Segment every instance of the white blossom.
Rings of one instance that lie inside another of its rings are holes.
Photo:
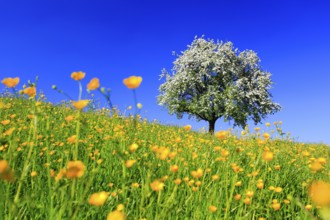
[[[173,63],[172,73],[171,75],[164,69],[162,70],[161,79],[165,78],[165,82],[159,86],[160,95],[158,97],[158,104],[167,108],[170,114],[176,114],[178,118],[182,118],[183,114],[187,113],[189,117],[194,117],[198,120],[204,120],[209,122],[213,127],[217,119],[222,117],[226,120],[234,120],[234,125],[245,127],[248,119],[252,119],[255,123],[259,123],[268,114],[273,114],[281,109],[280,105],[272,101],[272,97],[268,90],[271,89],[272,82],[270,78],[271,74],[261,69],[260,63],[260,59],[255,52],[251,50],[246,50],[241,52],[230,42],[214,41],[196,37],[190,46],[189,44],[187,50],[183,51],[180,55],[176,54],[177,58]]]

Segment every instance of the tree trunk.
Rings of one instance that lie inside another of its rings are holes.
[[[215,124],[216,120],[207,121],[209,122],[209,134],[213,135],[214,134]]]

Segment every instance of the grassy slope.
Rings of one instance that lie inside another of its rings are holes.
[[[109,212],[115,210],[118,204],[124,204],[124,213],[131,219],[256,219],[261,216],[270,219],[306,219],[312,214],[316,216],[318,211],[308,198],[308,186],[312,180],[319,179],[329,180],[330,169],[329,162],[330,153],[327,145],[295,143],[289,140],[258,141],[255,134],[248,134],[244,140],[231,135],[225,139],[217,139],[208,135],[189,131],[176,127],[165,126],[141,121],[135,125],[132,119],[115,116],[108,118],[107,112],[91,113],[83,113],[79,116],[78,111],[43,103],[37,104],[31,100],[1,98],[0,121],[9,120],[9,124],[0,124],[0,159],[7,160],[14,172],[15,178],[13,182],[0,181],[0,219],[11,219],[15,216],[19,219],[69,219],[73,217],[80,219],[105,219]],[[57,181],[54,179],[62,169],[66,168],[68,161],[73,160],[76,145],[78,148],[78,159],[84,163],[86,169],[83,176],[75,180],[68,179],[64,177]],[[91,193],[104,191],[112,193],[102,207],[91,206],[88,202]],[[308,166],[314,159],[321,157],[327,161],[319,172],[313,173]],[[162,179],[165,186],[160,192],[153,192],[149,184],[156,179]],[[268,163],[261,158],[266,147],[275,154],[274,159]],[[254,194],[249,205],[244,204],[247,190],[252,190]],[[201,178],[193,178],[191,172],[200,168],[204,171]],[[282,207],[276,212],[271,206],[275,198]],[[130,169],[125,166],[125,161],[130,159],[136,161]],[[133,142],[139,146],[136,152],[130,152],[129,147]],[[178,165],[179,169],[177,173],[170,172],[170,165]],[[77,142],[69,143],[68,138],[74,135],[79,136]],[[263,179],[264,189],[256,188],[258,179]],[[214,214],[208,210],[209,205],[217,206],[217,210]],[[308,212],[303,207],[308,204],[312,204],[314,208]],[[283,192],[276,192],[268,187],[281,187]],[[179,177],[183,182],[177,186],[173,181]],[[64,118],[70,115],[74,116],[73,120],[68,122]],[[240,193],[242,197],[238,202],[233,198]],[[290,194],[293,198],[288,205],[286,199]],[[132,183],[139,183],[139,188],[132,187]],[[38,175],[31,177],[31,171],[36,171]],[[234,186],[239,181],[243,182],[241,186]],[[235,168],[242,170],[234,173]],[[10,135],[10,128],[15,128]],[[230,155],[225,156],[227,149]]]

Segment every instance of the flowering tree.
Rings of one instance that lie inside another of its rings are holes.
[[[159,89],[158,104],[167,108],[170,114],[176,114],[180,120],[185,112],[191,117],[195,117],[198,120],[204,120],[209,122],[209,133],[213,134],[216,121],[222,117],[227,121],[234,120],[234,126],[240,126],[245,127],[248,119],[252,119],[257,124],[268,114],[273,114],[281,109],[280,105],[272,101],[272,96],[268,91],[273,83],[270,78],[271,74],[261,69],[260,64],[260,59],[254,51],[250,50],[246,50],[241,52],[233,46],[231,42],[223,42],[203,39],[195,37],[194,41],[188,47],[181,55],[177,54],[171,76],[164,68],[160,77],[166,79],[164,83],[160,85]]]

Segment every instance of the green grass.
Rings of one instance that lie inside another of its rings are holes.
[[[318,217],[319,211],[308,197],[308,187],[312,181],[320,179],[329,181],[330,169],[329,163],[330,155],[329,146],[318,144],[305,144],[278,138],[274,132],[270,141],[262,141],[262,133],[247,133],[243,139],[230,134],[224,139],[176,127],[147,122],[141,119],[135,124],[133,117],[122,117],[115,114],[110,117],[108,111],[82,112],[65,107],[54,106],[43,102],[37,104],[34,99],[28,99],[2,97],[0,108],[0,160],[7,160],[14,177],[12,181],[0,180],[0,219],[106,219],[109,212],[114,211],[119,204],[124,204],[123,213],[130,219],[257,219],[261,217],[268,219],[310,219]],[[86,168],[82,177],[74,179],[57,176],[61,169],[66,169],[68,162],[76,159],[82,161]],[[101,207],[91,206],[88,201],[91,195],[100,191],[110,192],[109,197]],[[322,169],[314,174],[308,165],[318,158],[326,158]],[[157,179],[161,179],[165,186],[160,192],[153,191],[149,184]],[[268,162],[261,157],[267,147],[274,155],[274,159]],[[254,194],[251,199],[251,204],[244,204],[247,190],[252,190]],[[199,168],[203,170],[201,178],[194,178],[190,173]],[[274,210],[271,205],[275,198],[281,206],[279,210]],[[132,167],[126,168],[125,163],[129,158],[136,161]],[[137,152],[131,152],[128,147],[135,142],[138,146]],[[258,189],[256,185],[259,178],[264,181],[264,189]],[[170,172],[170,166],[176,164],[179,168],[177,173]],[[283,188],[281,193],[270,190],[270,186]],[[217,211],[213,213],[208,210],[210,205],[217,207]],[[172,181],[179,178],[183,181],[178,186]],[[268,132],[275,129],[273,125],[263,129]],[[70,143],[67,139],[76,134],[76,139]],[[229,151],[227,158],[221,154],[224,149]],[[64,120],[69,114],[75,118],[70,121]],[[304,207],[309,204],[314,208],[308,211]],[[238,194],[243,195],[238,201],[233,198]],[[132,187],[132,183],[139,183],[139,188]],[[212,175],[219,175],[217,180],[212,179]],[[243,182],[241,186],[234,186],[239,181]],[[33,171],[37,172],[36,176],[30,176]],[[234,172],[235,166],[240,171]]]

